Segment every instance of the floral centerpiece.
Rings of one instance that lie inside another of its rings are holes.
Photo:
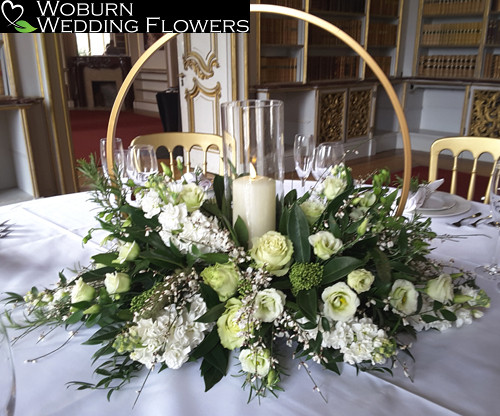
[[[92,198],[101,208],[96,220],[108,234],[103,242],[110,250],[95,255],[91,264],[69,279],[61,273],[59,282],[52,288],[33,288],[25,295],[9,294],[9,302],[26,306],[22,327],[56,326],[71,327],[78,325],[96,329],[85,344],[101,346],[95,353],[96,372],[101,378],[97,383],[77,382],[78,388],[108,388],[110,394],[128,382],[145,367],[151,372],[179,368],[189,361],[198,361],[207,391],[227,374],[230,353],[239,361],[244,386],[250,388],[251,397],[278,392],[285,372],[279,357],[286,354],[313,361],[331,371],[340,373],[339,363],[348,363],[362,370],[389,371],[409,350],[408,337],[430,328],[443,329],[472,322],[489,304],[489,297],[475,285],[473,278],[462,273],[445,273],[440,265],[429,259],[430,241],[437,236],[430,230],[430,219],[393,215],[399,191],[389,187],[389,173],[381,170],[370,178],[370,185],[352,179],[350,170],[342,165],[336,166],[300,199],[294,190],[287,194],[277,213],[277,227],[251,242],[242,219],[231,219],[230,205],[224,198],[224,179],[216,176],[208,192],[198,175],[191,175],[192,180],[174,180],[168,169],[150,178],[145,186],[139,187],[132,182],[122,183],[119,173],[109,180],[100,175],[92,157],[90,163],[82,162],[81,169],[93,182]],[[84,240],[92,239],[93,229]]]

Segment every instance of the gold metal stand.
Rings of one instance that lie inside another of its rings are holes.
[[[403,184],[400,201],[396,213],[397,217],[402,214],[408,197],[411,175],[411,145],[409,131],[402,107],[395,91],[386,75],[367,51],[354,39],[334,25],[320,18],[305,12],[290,8],[279,6],[263,4],[250,4],[250,12],[257,13],[270,13],[293,17],[313,24],[327,31],[342,41],[359,55],[371,69],[387,93],[397,117],[402,135],[404,150],[404,167]],[[166,34],[145,51],[133,66],[124,81],[118,93],[111,111],[107,134],[107,157],[108,170],[112,173],[113,161],[112,151],[116,128],[118,115],[122,107],[126,95],[140,69],[149,58],[168,41],[178,34]]]

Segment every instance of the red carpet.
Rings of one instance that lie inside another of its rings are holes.
[[[457,172],[457,190],[456,194],[466,198],[468,190],[470,175],[462,172]],[[474,197],[473,199],[476,201],[482,202],[481,198],[484,196],[489,178],[485,176],[476,176],[476,181]],[[446,192],[450,191],[451,179],[451,170],[438,169],[437,179],[443,178],[444,182],[438,190]],[[412,168],[412,177],[417,177],[421,181],[427,181],[428,177],[428,167],[422,166]],[[402,177],[403,172],[397,172],[392,175],[395,181],[396,176]]]
[[[73,146],[75,160],[85,158],[87,159],[91,153],[99,154],[99,144],[100,138],[106,137],[109,118],[110,110],[70,110],[70,121],[72,130]],[[116,132],[116,136],[122,139],[124,147],[127,148],[132,140],[138,135],[162,132],[163,128],[160,118],[141,115],[128,111],[123,111],[119,114]]]

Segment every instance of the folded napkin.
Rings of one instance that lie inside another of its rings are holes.
[[[405,211],[413,211],[423,206],[432,193],[436,191],[443,183],[445,179],[439,179],[427,184],[419,186],[417,191],[409,195],[405,207]]]

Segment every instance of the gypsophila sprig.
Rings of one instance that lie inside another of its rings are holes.
[[[429,259],[431,240],[436,237],[430,227],[430,219],[394,217],[399,190],[389,188],[389,171],[382,170],[363,180],[354,181],[349,168],[341,164],[333,167],[300,199],[294,190],[285,197],[276,228],[259,237],[247,248],[245,224],[238,220],[235,227],[228,209],[230,202],[224,200],[224,180],[216,176],[213,188],[200,172],[186,172],[178,182],[170,170],[150,177],[144,187],[100,175],[94,159],[83,163],[79,170],[94,184],[91,198],[101,209],[97,216],[98,226],[105,231],[108,251],[94,255],[91,264],[68,279],[62,273],[55,288],[31,288],[25,295],[9,294],[7,303],[25,307],[24,319],[17,326],[30,331],[43,327],[56,326],[95,329],[86,344],[101,346],[95,354],[97,383],[74,382],[78,389],[108,388],[110,394],[133,380],[145,366],[149,370],[145,380],[156,371],[181,369],[187,361],[199,361],[207,390],[223,379],[229,371],[230,354],[236,358],[244,388],[249,387],[249,400],[282,392],[281,381],[286,375],[293,376],[293,369],[284,367],[290,356],[310,377],[315,391],[323,396],[313,379],[309,366],[317,365],[340,375],[339,363],[346,363],[364,371],[374,370],[391,372],[395,362],[405,362],[399,355],[411,353],[406,337],[430,329],[444,330],[469,324],[481,317],[490,304],[489,296],[475,285],[474,278],[461,272],[449,274],[444,271],[444,266]],[[177,167],[181,172],[185,167],[179,158]],[[84,241],[92,237],[92,229]]]

